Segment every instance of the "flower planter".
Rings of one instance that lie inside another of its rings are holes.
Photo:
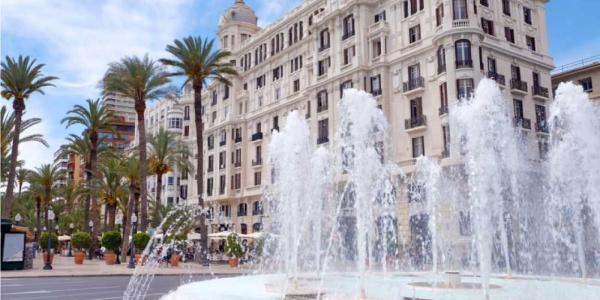
[[[107,265],[114,265],[116,261],[116,255],[115,253],[111,251],[104,254],[104,258]]]
[[[135,254],[135,261],[138,265],[140,263],[142,255],[140,254]]]
[[[74,255],[74,260],[75,264],[83,264],[83,262],[85,258],[85,252],[75,252]]]
[[[233,258],[229,258],[228,263],[231,268],[234,268],[238,266],[239,264],[239,259],[235,257],[231,257]]]
[[[46,252],[44,252],[42,256],[43,261],[45,264],[49,262],[47,261],[49,261],[51,265],[53,261],[53,256],[55,256],[51,253],[49,254]]]
[[[178,255],[172,255],[170,259],[170,264],[174,267],[178,267],[179,262],[180,258],[180,256]]]

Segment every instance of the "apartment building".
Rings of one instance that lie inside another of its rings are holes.
[[[217,33],[221,48],[231,51],[239,75],[232,79],[232,87],[213,82],[203,93],[204,139],[204,190],[200,192],[208,202],[212,213],[210,220],[212,232],[227,229],[242,233],[250,233],[261,229],[263,221],[262,196],[272,179],[272,171],[267,160],[269,143],[273,131],[278,130],[290,111],[299,110],[306,116],[315,146],[331,147],[339,116],[337,105],[347,87],[362,89],[373,94],[390,123],[393,153],[387,155],[408,174],[414,171],[415,158],[424,155],[439,160],[443,166],[460,164],[460,157],[448,124],[448,114],[459,99],[469,95],[480,80],[487,77],[496,81],[509,105],[514,108],[514,125],[525,131],[532,161],[544,155],[547,134],[546,119],[547,105],[552,96],[550,72],[554,63],[548,52],[544,0],[411,0],[407,1],[345,0],[307,0],[265,28],[258,28],[255,12],[241,0],[236,0],[220,19]],[[398,225],[402,236],[409,236],[419,224],[413,222],[408,196],[404,194],[399,198]],[[193,115],[193,97],[189,86],[177,104]],[[184,118],[183,126],[189,126],[182,138],[193,147],[195,135],[193,121]],[[187,180],[189,198],[196,199],[195,181]],[[455,234],[463,234],[457,220]]]
[[[554,91],[561,82],[573,82],[582,86],[584,91],[588,93],[591,100],[596,101],[600,100],[600,75],[600,55],[599,55],[561,66],[555,69],[552,74],[552,87]],[[594,90],[594,84],[596,87]]]

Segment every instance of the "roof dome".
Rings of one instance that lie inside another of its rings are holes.
[[[234,4],[228,8],[224,14],[221,17],[219,21],[219,26],[223,26],[229,23],[241,22],[246,23],[250,23],[256,26],[257,22],[257,17],[253,10],[249,6],[244,3],[244,0],[235,0]]]

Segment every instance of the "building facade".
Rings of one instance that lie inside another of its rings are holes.
[[[552,76],[552,86],[554,91],[561,82],[567,82],[571,81],[583,87],[584,91],[588,93],[591,100],[598,102],[600,99],[600,56],[595,56],[576,62],[559,67],[554,70]]]
[[[220,19],[217,33],[221,48],[231,51],[239,75],[232,79],[232,87],[213,82],[203,93],[203,114],[205,122],[204,190],[200,191],[209,204],[211,211],[211,231],[227,229],[242,233],[260,231],[264,218],[261,201],[263,193],[271,182],[271,168],[267,160],[269,143],[274,130],[278,130],[290,111],[299,110],[306,116],[315,146],[331,147],[339,116],[337,104],[346,88],[363,89],[373,94],[390,124],[393,151],[389,158],[401,166],[406,174],[413,172],[416,157],[423,155],[439,160],[443,167],[460,163],[457,143],[451,139],[448,117],[458,99],[469,95],[482,78],[490,78],[498,82],[504,97],[514,109],[514,125],[522,128],[531,149],[530,159],[539,160],[545,150],[547,105],[552,96],[550,72],[554,63],[548,52],[544,0],[439,0],[433,1],[307,0],[278,20],[264,28],[259,28],[254,11],[241,0],[236,0]],[[177,105],[184,111],[182,140],[189,142],[196,156],[193,118],[185,117],[193,113],[193,94],[188,86]],[[410,207],[403,194],[398,210],[398,224],[401,236],[410,236]],[[185,181],[189,205],[194,203],[198,193],[194,179]],[[153,112],[146,115],[146,123],[151,122]]]

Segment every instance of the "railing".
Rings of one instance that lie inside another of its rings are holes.
[[[318,144],[328,143],[329,141],[328,137],[318,137],[317,141],[317,145]]]
[[[446,72],[446,64],[438,64],[437,70],[437,74],[440,74]]]
[[[446,105],[442,105],[444,106],[439,107],[439,114],[440,116],[448,113],[448,106]]]
[[[487,77],[491,79],[496,81],[497,83],[501,85],[505,85],[505,76],[498,73],[492,72],[488,72]]]
[[[415,78],[403,83],[403,91],[406,92],[419,88],[423,88],[424,86],[424,78],[420,76],[420,77]]]
[[[220,141],[219,145],[220,143],[220,146],[222,146],[226,145],[226,141],[225,140],[221,140],[223,141]]]
[[[406,119],[405,122],[405,129],[410,129],[422,126],[426,126],[426,117],[425,115],[421,115],[419,116],[411,117],[410,119]]]
[[[261,140],[263,138],[263,134],[262,132],[259,132],[252,134],[251,139],[252,141]]]
[[[235,137],[234,142],[237,143],[241,142],[242,140],[241,136],[237,136],[239,137]]]
[[[236,162],[234,163],[234,167],[241,167],[241,161]]]
[[[556,74],[572,70],[577,68],[596,63],[600,63],[600,55],[596,55],[591,57],[580,60],[560,66],[556,68],[550,73],[555,74]]]
[[[252,166],[255,166],[262,165],[262,158],[259,158],[255,160],[252,160]]]
[[[213,172],[214,171],[214,167],[208,167],[207,170],[207,172]]]
[[[531,129],[531,120],[526,118],[520,117],[514,117],[513,121],[513,125],[519,127],[521,127],[525,129]]]
[[[328,110],[328,105],[318,105],[317,108],[317,113],[318,113]]]
[[[241,216],[247,216],[247,211],[238,211],[237,215],[238,217]]]
[[[549,97],[549,93],[548,88],[542,87],[543,86],[538,86],[534,85],[533,88],[533,93],[534,95],[543,97],[547,98]]]
[[[470,25],[470,23],[468,19],[460,19],[458,20],[454,20],[453,23],[453,28],[460,28],[469,27]]]
[[[355,35],[355,31],[351,31],[349,32],[345,32],[342,36],[342,40],[344,40]]]
[[[456,67],[457,69],[464,68],[472,68],[473,63],[472,60],[468,59],[466,60],[457,60],[456,63]]]
[[[546,122],[544,121],[540,122],[536,122],[536,132],[548,133],[549,131],[549,129]]]
[[[252,215],[262,215],[263,211],[262,213],[262,210],[253,210],[252,213]]]
[[[515,90],[519,90],[525,92],[529,91],[528,90],[527,87],[527,83],[523,81],[518,80],[513,78],[512,80],[511,78],[510,85],[511,89]]]

